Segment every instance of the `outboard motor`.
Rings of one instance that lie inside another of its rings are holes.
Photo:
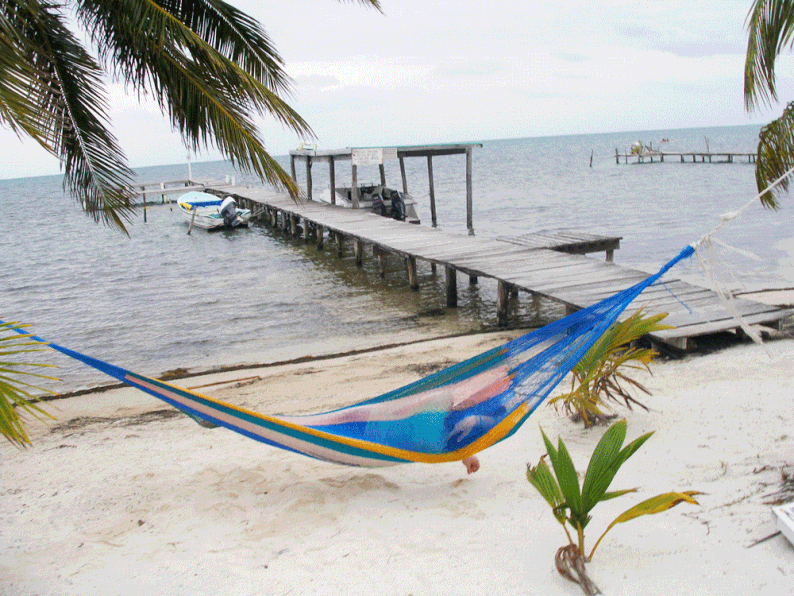
[[[232,227],[237,219],[237,206],[235,200],[231,196],[227,196],[221,203],[220,212],[223,218],[226,227]]]
[[[383,216],[387,216],[387,208],[385,204],[382,196],[380,192],[376,191],[371,195],[372,207],[372,211],[377,214]]]
[[[399,192],[395,190],[392,190],[391,195],[391,217],[400,221],[405,221],[406,217],[406,209],[404,200]]]

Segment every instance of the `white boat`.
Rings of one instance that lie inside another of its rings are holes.
[[[415,199],[408,194],[380,185],[366,185],[358,187],[359,197],[359,208],[368,210],[383,216],[419,225],[420,221],[417,211]],[[348,208],[353,208],[351,187],[336,187],[335,192],[335,204]],[[320,201],[331,203],[331,189],[327,189],[318,196]]]
[[[250,224],[251,210],[238,208],[233,198],[229,196],[222,200],[211,194],[195,191],[191,191],[182,196],[178,201],[178,205],[185,219],[191,226],[209,230],[224,228],[246,227]]]

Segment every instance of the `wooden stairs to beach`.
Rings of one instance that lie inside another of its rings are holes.
[[[300,225],[302,236],[322,248],[327,230],[341,257],[346,243],[352,243],[356,264],[362,264],[364,246],[370,245],[383,270],[383,259],[390,254],[405,259],[410,287],[417,290],[416,261],[420,259],[445,268],[447,287],[447,306],[457,306],[457,271],[467,275],[473,284],[481,277],[497,280],[497,315],[500,326],[506,324],[508,300],[521,290],[561,302],[569,312],[587,307],[648,277],[648,273],[615,264],[612,259],[621,238],[600,236],[572,230],[547,230],[515,237],[485,238],[448,232],[441,229],[409,224],[369,213],[313,201],[295,202],[287,196],[262,188],[227,187],[222,190],[223,195],[233,195],[241,206],[250,208],[259,219],[296,236]],[[641,307],[649,314],[668,312],[664,322],[676,328],[652,334],[654,339],[683,350],[691,347],[691,338],[739,328],[737,321],[713,291],[687,283],[668,274],[668,279],[647,289],[630,308],[634,310]],[[790,315],[794,309],[783,309],[744,299],[734,299],[731,306],[750,324],[773,325]],[[607,254],[606,261],[584,255],[603,251]]]

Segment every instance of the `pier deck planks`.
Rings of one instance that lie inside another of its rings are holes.
[[[574,230],[546,230],[514,237],[484,238],[459,234],[393,220],[362,211],[357,211],[313,201],[296,202],[287,196],[259,188],[225,187],[221,192],[258,204],[257,208],[275,209],[341,235],[408,259],[421,259],[476,277],[492,278],[502,284],[561,302],[572,310],[587,307],[646,278],[648,273],[611,263],[611,254],[619,247],[620,237],[606,237]],[[645,290],[626,312],[630,313],[642,308],[646,314],[669,313],[664,322],[677,328],[652,334],[654,338],[683,349],[687,348],[689,338],[705,334],[738,329],[738,324],[715,292],[682,281],[673,277]],[[783,309],[744,299],[734,299],[732,304],[749,324],[772,324],[793,313],[794,309]],[[606,252],[607,261],[584,256],[587,252]]]

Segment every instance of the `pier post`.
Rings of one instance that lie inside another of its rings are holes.
[[[458,302],[457,297],[457,281],[456,270],[453,266],[445,265],[446,279],[446,299],[447,307],[453,308],[456,307]]]
[[[501,280],[498,282],[497,295],[497,322],[498,326],[502,327],[507,325],[507,309],[509,293],[508,284]]]
[[[402,181],[403,192],[407,194],[408,193],[407,180],[405,168],[404,157],[403,155],[399,155],[399,162]]]
[[[337,252],[339,259],[343,258],[344,246],[344,235],[339,232],[334,232],[337,248]]]
[[[330,191],[331,195],[330,198],[331,204],[336,204],[335,179],[335,165],[334,158],[330,156],[329,161],[329,169]]]
[[[434,187],[434,182],[432,160],[432,156],[428,155],[427,158],[428,175],[429,187],[429,193],[431,213],[431,220],[433,229],[437,227],[437,218],[435,198]]]
[[[296,173],[295,160],[295,156],[291,155],[290,156],[291,174],[293,179],[297,184]]]
[[[308,219],[304,218],[303,221],[303,237],[304,241],[308,242],[310,237],[310,232],[309,228],[310,228]]]
[[[618,148],[615,148],[616,164],[619,165],[619,155]]]
[[[385,187],[386,183],[385,168],[383,163],[379,163],[379,169],[381,185]]]
[[[466,190],[467,212],[467,226],[469,235],[474,235],[473,222],[473,204],[472,181],[472,150],[470,147],[466,149]]]
[[[306,180],[307,196],[308,200],[312,200],[312,195],[313,195],[311,171],[312,164],[311,159],[308,155],[306,158]]]
[[[359,209],[359,196],[357,174],[357,165],[353,164],[351,167],[351,177],[352,181],[351,183],[352,205],[354,209]]]
[[[359,267],[363,267],[363,243],[360,239],[356,238],[354,240],[354,252],[356,265]]]
[[[373,256],[377,258],[379,268],[380,276],[381,278],[385,278],[385,252],[377,245],[373,245]]]
[[[289,215],[290,223],[290,235],[293,237],[297,236],[297,216],[293,215]]]
[[[410,288],[415,291],[418,291],[419,287],[418,281],[417,270],[416,258],[413,256],[409,256],[406,260],[406,264],[407,268],[409,284]]]
[[[316,224],[316,244],[318,250],[322,250],[324,245],[324,233],[323,226]]]

